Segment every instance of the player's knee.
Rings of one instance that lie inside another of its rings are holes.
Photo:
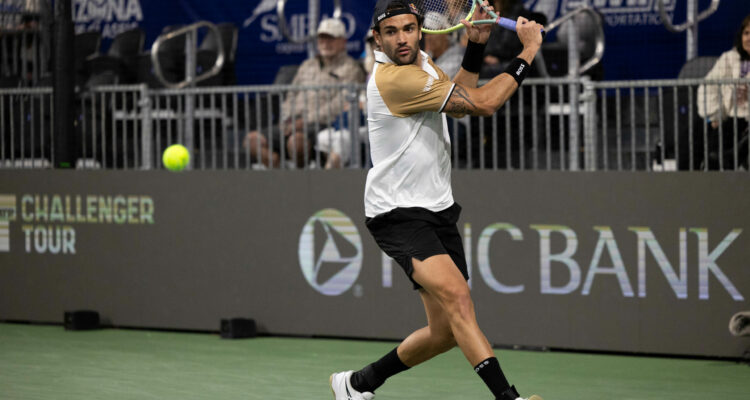
[[[446,352],[456,346],[456,342],[449,324],[444,324],[446,325],[429,326],[429,338],[428,342],[431,353],[438,354]]]
[[[468,287],[458,286],[444,290],[443,296],[443,302],[446,309],[453,317],[457,317],[463,319],[470,317],[473,309],[473,305]]]
[[[452,333],[453,332],[448,331],[448,332],[437,337],[435,343],[435,350],[439,353],[443,353],[451,349],[457,345],[456,341]]]

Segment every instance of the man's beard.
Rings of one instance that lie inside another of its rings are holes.
[[[393,58],[395,63],[398,65],[406,65],[413,64],[416,59],[418,54],[415,50],[411,55],[407,61],[401,61],[401,58],[398,57],[398,52],[397,50]]]

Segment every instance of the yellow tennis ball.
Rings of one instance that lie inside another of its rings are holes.
[[[180,144],[174,144],[165,149],[162,159],[164,167],[172,171],[182,171],[189,163],[190,159],[190,155],[186,147]]]

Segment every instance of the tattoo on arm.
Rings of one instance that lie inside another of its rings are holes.
[[[450,98],[445,111],[454,114],[461,114],[459,115],[471,114],[477,110],[476,105],[472,102],[466,89],[458,85],[456,85],[453,93]]]

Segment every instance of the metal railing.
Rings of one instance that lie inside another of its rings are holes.
[[[206,21],[201,21],[161,35],[154,41],[151,50],[151,57],[154,68],[154,73],[159,81],[166,87],[176,89],[193,86],[197,83],[211,78],[219,74],[225,62],[225,56],[223,41],[221,33],[217,27],[213,23]],[[160,48],[165,42],[176,39],[181,36],[185,36],[185,79],[179,82],[171,82],[165,77],[159,60]],[[214,64],[210,69],[196,76],[197,64],[197,54],[198,32],[202,27],[212,31],[217,44],[217,56]]]
[[[54,136],[52,132],[53,128],[54,108],[52,93],[52,88],[25,88],[21,89],[0,89],[0,166],[4,168],[50,168],[54,162]]]
[[[569,63],[571,76],[580,76],[602,61],[605,49],[605,38],[602,18],[597,11],[591,6],[583,6],[564,15],[548,24],[545,28],[548,33],[558,28],[568,21],[581,14],[587,14],[593,23],[595,34],[594,36],[595,46],[594,54],[584,63],[580,63],[580,56],[578,52],[578,37],[574,23],[568,31],[567,41],[569,52]]]
[[[746,108],[749,79],[595,82],[585,79],[528,79],[504,107],[488,118],[472,117],[449,119],[454,169],[515,170],[669,171],[747,170],[748,154],[747,125],[750,115]],[[183,143],[190,149],[194,169],[252,169],[369,168],[370,162],[366,127],[364,85],[345,84],[322,86],[252,86],[150,90],[146,85],[97,87],[78,95],[76,129],[78,167],[85,168],[160,169],[161,151],[172,143]],[[48,167],[54,164],[51,150],[53,141],[51,88],[0,90],[0,165],[4,167]],[[698,115],[699,108],[708,109],[709,103],[740,104],[739,112],[720,107],[715,129]],[[702,97],[703,105],[698,103],[698,87],[714,92],[714,98]],[[298,133],[303,146],[295,146],[284,133]],[[306,96],[304,100],[288,101],[292,96]],[[338,164],[330,163],[333,153],[340,159]],[[275,157],[264,160],[264,153]]]
[[[599,112],[591,111],[600,121],[595,130],[587,131],[587,142],[599,147],[590,169],[605,170],[727,170],[748,169],[748,153],[749,149],[747,123],[750,119],[747,96],[747,89],[750,79],[724,79],[718,80],[680,79],[619,82],[598,82],[587,85],[585,90],[591,99],[590,108],[598,108]],[[724,105],[718,108],[717,125],[714,129],[699,113],[699,109],[709,109],[711,102]],[[698,92],[699,86],[716,93],[715,98],[705,95],[699,101]],[[728,100],[731,105],[728,109],[726,105]]]
[[[221,33],[214,23],[206,21],[201,21],[159,36],[152,45],[151,56],[154,67],[154,72],[158,80],[167,87],[172,89],[193,88],[197,83],[211,78],[219,74],[224,66],[225,58],[225,52]],[[164,43],[185,35],[185,78],[179,82],[170,82],[164,76],[159,60],[160,48]],[[216,41],[217,55],[213,67],[196,76],[197,64],[197,52],[198,32],[202,27],[212,31]],[[185,136],[183,141],[189,147],[193,147],[194,134],[193,125],[190,121],[195,113],[195,99],[188,90],[185,94],[185,111],[182,115],[186,120],[184,125],[185,129]],[[149,99],[144,96],[144,102],[141,106],[148,106]],[[147,157],[144,165],[148,167],[152,165]]]
[[[698,56],[698,24],[710,16],[717,11],[720,4],[720,0],[712,0],[708,8],[700,13],[698,11],[698,0],[687,0],[687,22],[675,26],[672,19],[667,13],[665,9],[664,0],[658,0],[657,4],[662,22],[666,29],[674,33],[679,33],[687,30],[687,49],[686,56],[687,62]]]
[[[36,85],[49,72],[50,42],[51,11],[48,0],[0,0],[0,77],[3,81],[1,86],[8,87],[31,86]]]

